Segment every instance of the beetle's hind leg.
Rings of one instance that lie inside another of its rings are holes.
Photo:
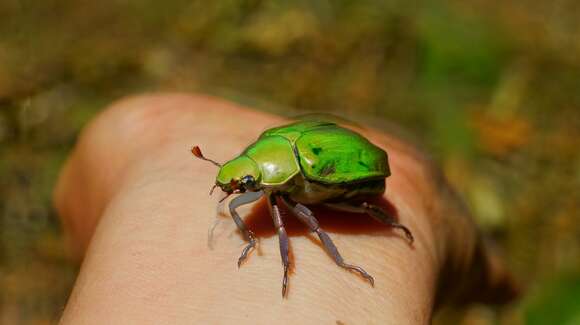
[[[240,267],[242,263],[247,257],[250,250],[255,247],[256,243],[255,237],[252,231],[248,229],[244,222],[237,212],[236,208],[253,202],[257,200],[263,196],[263,191],[259,191],[257,192],[247,192],[238,196],[231,201],[230,200],[229,207],[230,213],[239,230],[241,231],[245,239],[248,241],[248,245],[246,245],[242,251],[242,253],[238,260],[238,267]]]
[[[280,252],[283,266],[284,270],[282,286],[282,296],[284,297],[286,294],[288,282],[289,256],[289,241],[287,233],[284,226],[279,208],[277,203],[276,196],[270,195],[268,198],[269,209],[279,238]]]
[[[313,232],[317,234],[323,244],[326,251],[334,260],[337,265],[341,267],[358,273],[367,280],[374,286],[374,278],[370,275],[362,268],[358,266],[345,263],[337,248],[328,234],[321,229],[317,220],[309,209],[305,206],[299,203],[292,202],[288,197],[282,197],[284,203],[291,212]]]
[[[404,232],[406,237],[410,243],[413,243],[414,238],[410,230],[405,226],[397,222],[395,218],[394,218],[383,209],[376,205],[370,204],[366,202],[359,205],[354,205],[346,203],[330,203],[324,204],[333,209],[343,211],[357,213],[363,213],[369,215],[378,221],[382,223],[391,227],[400,229]]]

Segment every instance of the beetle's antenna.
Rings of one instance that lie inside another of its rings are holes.
[[[192,154],[196,157],[203,160],[208,161],[214,164],[215,166],[220,167],[223,165],[211,159],[206,158],[202,153],[201,148],[200,150],[199,146],[194,146],[191,150]]]
[[[209,193],[210,197],[213,193],[213,192],[218,185],[216,184],[214,184]]]
[[[228,193],[227,194],[227,195],[221,199],[220,198],[219,203],[221,203],[229,197],[232,193],[232,192]]]

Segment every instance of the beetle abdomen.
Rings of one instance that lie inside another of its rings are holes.
[[[292,200],[305,204],[316,204],[326,202],[346,201],[354,199],[372,197],[384,193],[385,189],[385,180],[381,179],[352,183],[325,184],[314,182],[304,179],[301,175],[297,175],[294,179],[289,194]]]

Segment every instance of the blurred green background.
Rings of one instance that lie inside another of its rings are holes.
[[[79,267],[68,260],[58,220],[51,205],[51,191],[60,168],[80,129],[110,101],[134,93],[165,90],[207,93],[266,110],[282,113],[327,112],[388,122],[404,127],[429,149],[474,212],[483,231],[497,241],[511,269],[528,288],[521,302],[502,308],[475,306],[460,310],[444,310],[435,322],[443,324],[580,324],[580,82],[580,3],[576,0],[512,0],[414,1],[394,0],[288,1],[102,0],[0,0],[0,324],[47,324],[57,322]]]

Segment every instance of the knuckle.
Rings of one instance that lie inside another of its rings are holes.
[[[200,99],[194,96],[175,94],[152,94],[129,97],[119,100],[102,111],[83,131],[79,140],[79,145],[87,146],[94,152],[109,156],[116,153],[129,154],[149,151],[164,144],[168,136],[173,130],[172,123],[180,118],[180,114],[186,108],[196,107],[191,104]]]

